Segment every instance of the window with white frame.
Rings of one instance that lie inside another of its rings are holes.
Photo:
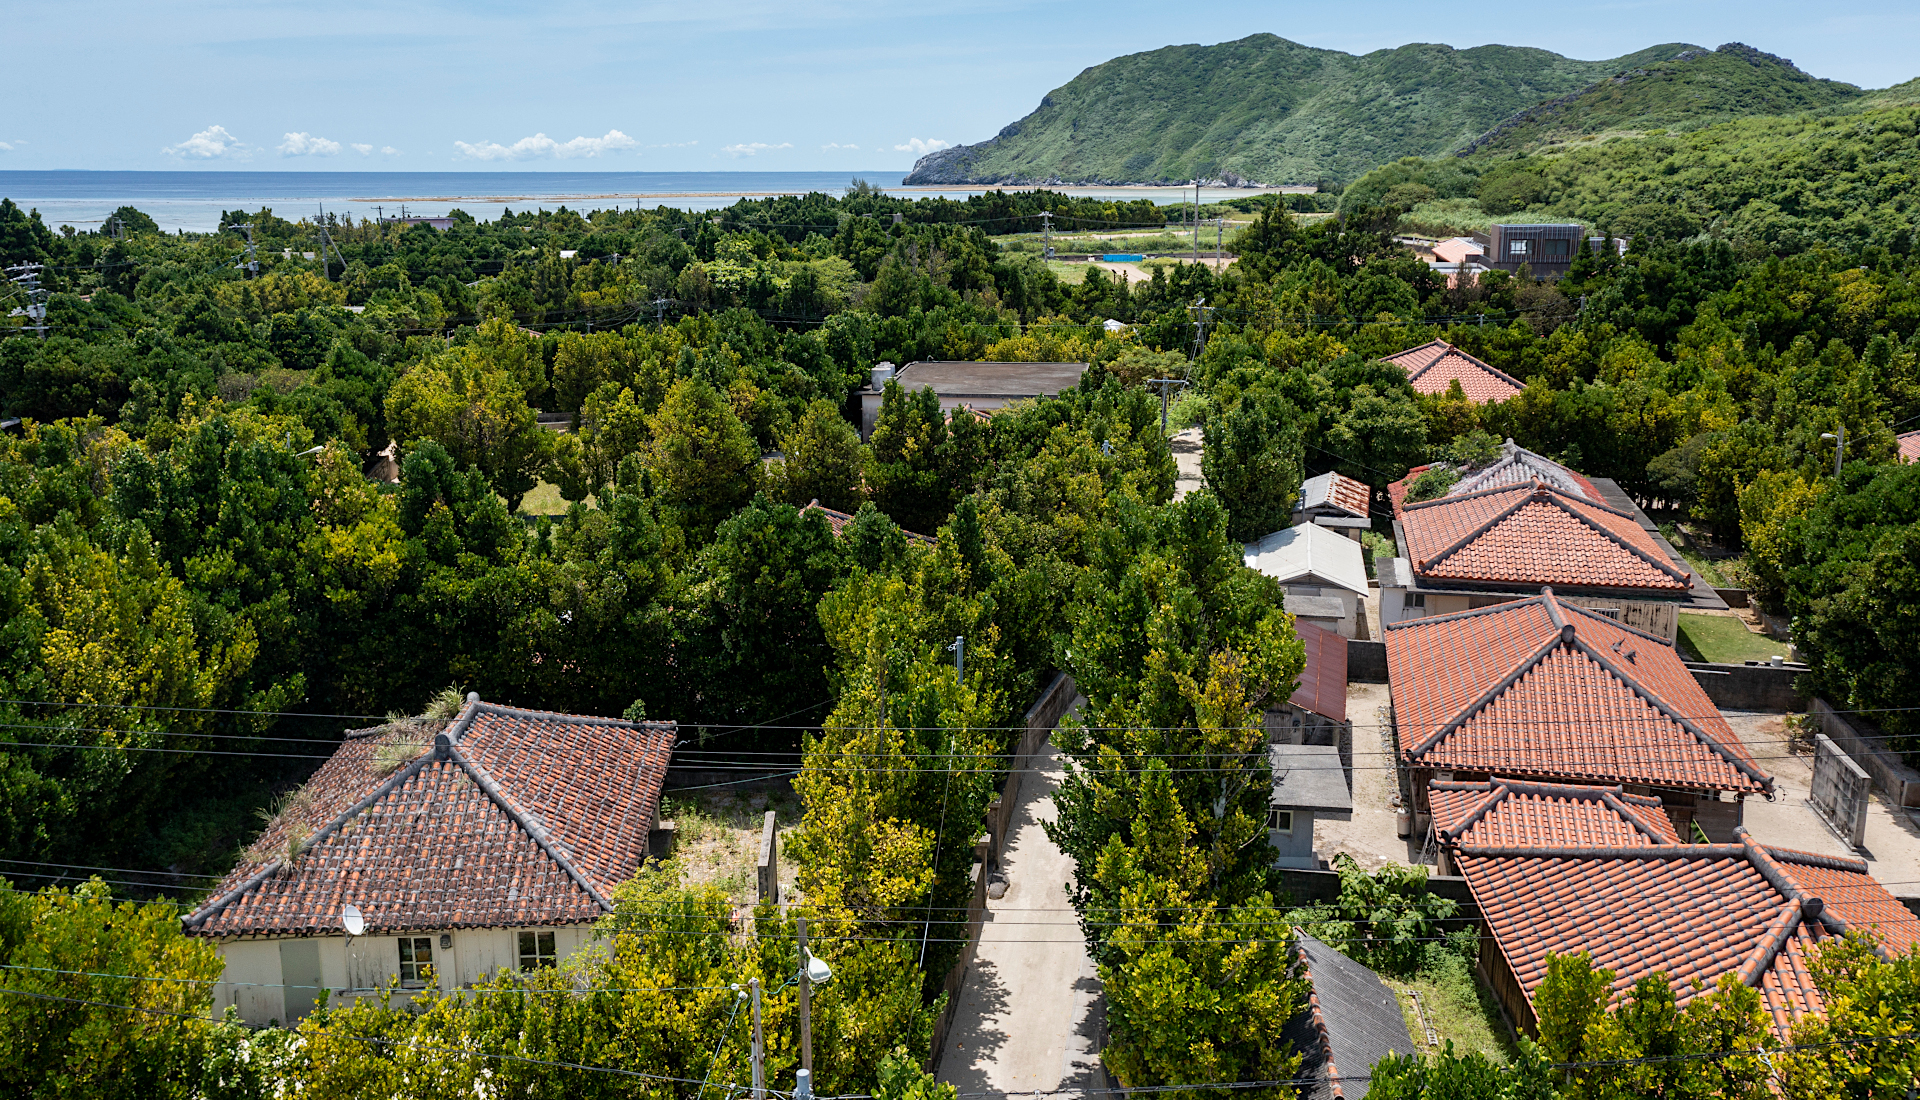
[[[1513,256],[1524,256],[1528,254],[1529,250],[1529,242],[1526,240],[1514,240],[1509,242],[1509,253]]]
[[[1268,819],[1268,830],[1290,835],[1293,830],[1293,814],[1292,810],[1270,809]]]
[[[402,986],[421,987],[428,981],[432,964],[432,937],[402,937],[398,939],[399,949],[399,975]]]
[[[1406,592],[1403,596],[1403,608],[1425,608],[1425,593]]]
[[[524,972],[543,967],[554,967],[557,963],[554,932],[549,931],[520,931],[518,935],[520,969]]]

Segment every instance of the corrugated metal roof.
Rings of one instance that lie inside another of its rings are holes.
[[[1360,543],[1307,522],[1266,535],[1245,546],[1245,560],[1247,566],[1284,583],[1293,583],[1311,575],[1332,584],[1364,595],[1369,590]]]

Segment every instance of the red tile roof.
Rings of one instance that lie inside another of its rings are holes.
[[[1453,380],[1459,380],[1466,398],[1479,403],[1502,401],[1519,394],[1525,387],[1519,380],[1441,340],[1384,357],[1384,361],[1399,365],[1408,371],[1410,385],[1419,393],[1438,396],[1447,393]]]
[[[1367,484],[1340,474],[1335,470],[1305,480],[1296,509],[1300,511],[1331,507],[1355,518],[1366,518],[1371,512],[1371,489]]]
[[[1537,481],[1524,485],[1508,485],[1401,506],[1399,518],[1413,572],[1421,581],[1535,588],[1548,584],[1571,588],[1681,595],[1691,590],[1691,574],[1673,563],[1655,540],[1631,515]]]
[[[815,498],[800,511],[804,512],[815,511],[821,513],[833,534],[837,537],[843,536],[846,530],[856,517],[852,514],[826,507]],[[907,539],[927,544],[934,544],[938,541],[931,537],[903,530]]]
[[[1520,846],[1456,844],[1451,855],[1473,892],[1486,926],[1530,1000],[1545,978],[1547,955],[1590,951],[1595,965],[1616,971],[1612,994],[1619,998],[1640,978],[1663,971],[1681,1005],[1729,972],[1758,991],[1782,1038],[1796,1017],[1823,1009],[1806,964],[1809,947],[1852,930],[1871,933],[1885,955],[1904,954],[1920,939],[1920,922],[1867,873],[1865,861],[1760,846],[1740,827],[1734,844],[1625,846],[1583,845]]]
[[[1621,786],[1551,784],[1499,778],[1478,782],[1430,782],[1429,797],[1435,830],[1442,843],[1498,847],[1547,847],[1573,845],[1608,847],[1639,847],[1683,843],[1658,798],[1626,793]]]
[[[250,857],[233,870],[205,906],[185,919],[189,932],[205,935],[290,934],[336,931],[343,905],[355,904],[375,931],[567,923],[593,920],[611,909],[609,897],[643,862],[676,731],[674,723],[635,723],[494,706],[473,697],[438,737],[390,725],[351,736],[305,785],[306,796],[272,821]],[[298,850],[290,867],[285,856],[290,846]]]
[[[1346,720],[1347,662],[1347,639],[1336,632],[1311,623],[1297,623],[1296,628],[1306,650],[1306,662],[1299,685],[1288,701],[1293,705],[1338,722]]]
[[[1920,462],[1920,431],[1914,431],[1896,436],[1898,458],[1904,462]]]
[[[1420,769],[1696,790],[1769,791],[1773,785],[1682,663],[1671,643],[1557,599],[1545,588],[1540,596],[1480,609],[1389,624],[1385,633],[1392,703],[1405,763]]]

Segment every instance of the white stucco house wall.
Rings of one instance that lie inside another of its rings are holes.
[[[452,992],[499,973],[555,965],[591,942],[593,921],[612,911],[612,892],[647,860],[676,728],[673,723],[639,723],[500,707],[470,696],[458,716],[436,733],[407,723],[353,732],[283,811],[205,905],[182,919],[188,934],[213,940],[226,966],[212,1006],[216,1015],[233,1005],[249,1026],[291,1025],[321,1004],[376,994],[397,982],[400,1002],[430,987]],[[350,904],[363,916],[362,933],[349,938],[341,918]]]

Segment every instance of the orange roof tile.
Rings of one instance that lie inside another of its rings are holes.
[[[1632,517],[1613,508],[1536,481],[1525,485],[1502,485],[1480,491],[1401,506],[1400,519],[1413,571],[1422,581],[1536,587],[1542,585],[1683,595],[1691,589],[1691,575],[1669,559],[1660,546]]]
[[[350,736],[305,786],[312,802],[283,811],[269,826],[251,858],[243,859],[200,910],[186,918],[188,931],[205,935],[294,934],[336,930],[343,905],[357,905],[374,931],[567,923],[592,920],[611,910],[611,891],[637,871],[644,857],[677,727],[672,723],[635,723],[494,706],[473,698],[438,737],[388,726]],[[298,851],[290,866],[285,856],[290,845]]]
[[[1548,847],[1562,845],[1633,847],[1683,843],[1658,798],[1628,794],[1619,786],[1550,784],[1498,778],[1479,782],[1430,782],[1429,797],[1435,830],[1443,843],[1504,847]]]
[[[1517,379],[1443,341],[1434,342],[1384,357],[1384,361],[1397,364],[1407,370],[1410,384],[1417,392],[1437,396],[1448,392],[1451,382],[1458,379],[1465,395],[1472,401],[1483,403],[1506,400],[1524,390],[1524,384]]]
[[[1914,431],[1896,436],[1898,458],[1904,462],[1920,462],[1920,431]]]
[[[815,498],[801,509],[802,513],[813,511],[818,512],[823,516],[831,531],[837,537],[842,536],[856,517],[852,514],[826,507]],[[903,530],[903,534],[910,540],[933,545],[938,541],[931,537]]]
[[[1663,971],[1682,1005],[1729,973],[1758,990],[1782,1038],[1795,1018],[1823,1008],[1806,965],[1809,947],[1852,930],[1870,932],[1886,954],[1904,954],[1920,939],[1920,922],[1868,874],[1864,861],[1762,847],[1740,827],[1734,844],[1618,846],[1599,845],[1527,846],[1456,844],[1452,853],[1502,953],[1530,1000],[1546,977],[1548,955],[1589,951],[1596,966],[1614,970],[1613,995],[1619,998],[1640,978]]]
[[[1546,589],[1537,597],[1466,612],[1390,623],[1385,632],[1391,696],[1405,763],[1423,769],[1591,782],[1640,784],[1677,789],[1753,792],[1771,790],[1772,783],[1681,662],[1671,643],[1558,600]]]

